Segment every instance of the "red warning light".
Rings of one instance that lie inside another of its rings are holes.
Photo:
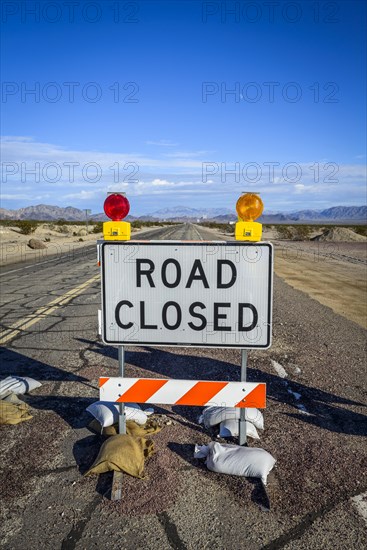
[[[120,221],[126,217],[130,209],[130,205],[128,199],[124,195],[116,193],[111,193],[106,199],[104,203],[104,210],[106,215],[113,221]]]

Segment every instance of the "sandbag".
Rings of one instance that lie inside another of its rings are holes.
[[[211,406],[204,408],[201,420],[207,428],[215,426],[226,420],[238,420],[240,417],[240,413],[241,409],[237,407],[228,407]],[[264,429],[264,421],[263,414],[256,408],[245,408],[245,416],[246,420],[252,422],[255,427],[262,430]]]
[[[239,420],[232,419],[228,419],[220,422],[220,427],[219,436],[224,438],[229,437],[237,437],[239,434]],[[246,434],[247,436],[256,440],[259,440],[260,438],[257,431],[255,426],[250,422],[246,420]]]
[[[126,433],[133,436],[137,437],[146,437],[152,435],[159,432],[161,428],[158,424],[151,419],[149,419],[145,425],[139,425],[135,422],[130,420],[126,421]],[[101,426],[99,422],[95,419],[89,423],[88,428],[96,434],[100,434],[107,437],[113,436],[118,434],[118,423],[105,427],[101,431]]]
[[[154,414],[154,408],[152,407],[147,408],[143,410],[139,404],[135,403],[132,403],[128,402],[130,403],[125,403],[125,407],[135,408],[143,411],[145,415],[150,416],[153,414]]]
[[[25,402],[20,399],[19,399],[17,395],[13,393],[11,393],[1,399],[4,401],[12,403],[23,404]]]
[[[114,470],[115,471],[127,473],[132,476],[143,479],[145,477],[144,472],[144,465],[145,459],[149,457],[154,451],[154,446],[152,441],[141,437],[134,437],[130,435],[116,435],[109,438],[104,442],[96,459],[93,465],[85,474],[87,476],[94,474],[99,474]]]
[[[115,424],[111,426],[102,427],[100,423],[94,418],[88,425],[88,429],[92,431],[94,433],[98,435],[102,435],[107,437],[111,436],[119,434],[118,433],[118,424]]]
[[[153,435],[161,431],[162,428],[155,422],[153,420],[149,419],[147,423],[143,426],[138,424],[134,421],[128,420],[126,423],[126,430],[129,435],[136,437],[145,437]]]
[[[272,469],[276,461],[271,454],[262,449],[243,447],[236,445],[226,444],[222,444],[215,442],[210,442],[208,446],[196,447],[194,455],[198,458],[197,453],[206,454],[206,464],[209,470],[218,473],[241,476],[261,478],[264,485],[266,485],[268,474]]]
[[[29,377],[9,376],[0,382],[0,398],[2,399],[12,393],[17,394],[23,394],[28,393],[33,390],[41,386],[42,384],[34,379]]]
[[[5,425],[14,425],[27,420],[31,419],[32,417],[29,413],[29,406],[25,403],[13,403],[4,400],[0,400],[0,424]]]
[[[87,407],[86,411],[93,415],[103,428],[110,426],[118,422],[119,412],[119,405],[114,403],[101,401],[98,401]],[[125,406],[126,420],[132,420],[138,424],[143,425],[146,423],[148,416],[137,406]]]
[[[194,454],[194,458],[201,459],[201,458],[205,458],[208,456],[209,450],[209,445],[203,445],[201,446],[197,444],[195,445]]]

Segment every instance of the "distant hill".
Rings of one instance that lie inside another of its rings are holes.
[[[232,210],[225,208],[219,208],[197,209],[189,207],[181,206],[174,207],[161,209],[150,214],[149,216],[153,218],[162,220],[185,219],[197,220],[198,219],[215,219],[222,215],[226,215],[233,216]]]
[[[367,223],[367,206],[337,206],[322,210],[313,210],[309,209],[292,212],[266,212],[259,218],[259,222],[272,224],[287,223],[344,223]],[[225,208],[192,208],[184,206],[161,209],[140,217],[128,216],[128,220],[132,221],[136,219],[151,221],[195,222],[214,221],[225,223],[237,220],[235,211]],[[62,219],[66,221],[77,221],[84,222],[86,218],[85,211],[80,209],[69,206],[64,208],[56,206],[42,204],[13,210],[0,209],[0,219],[7,220],[29,220],[56,221]],[[89,214],[88,218],[97,221],[104,221],[108,219],[104,213]]]
[[[354,206],[350,207],[344,206],[337,206],[322,210],[303,210],[286,214],[284,214],[289,221],[306,222],[352,222],[367,223],[367,206]]]
[[[336,206],[323,210],[318,213],[315,210],[315,219],[325,219],[332,221],[337,220],[360,220],[366,222],[367,218],[367,206],[352,207],[340,206]],[[306,216],[308,212],[313,212],[311,211],[302,211],[297,213],[300,214],[302,213]]]
[[[314,222],[339,222],[346,221],[350,222],[367,223],[367,206],[352,207],[342,206],[338,206],[322,210],[304,210],[293,212],[265,212],[258,220],[263,223],[271,223]],[[235,211],[224,208],[210,209],[197,209],[186,207],[173,207],[156,211],[149,215],[149,219],[157,219],[171,221],[193,221],[191,222],[210,220],[225,223],[238,220]]]
[[[49,221],[63,219],[66,221],[85,221],[86,217],[85,211],[70,206],[63,208],[55,206],[41,204],[39,205],[26,207],[15,210],[0,209],[0,219],[25,220],[40,220]]]
[[[85,222],[86,218],[86,214],[84,210],[69,206],[64,208],[56,206],[40,204],[40,205],[26,207],[15,210],[9,210],[0,208],[0,219],[5,220],[28,220],[51,221],[56,221],[61,219],[67,221],[76,221]],[[89,214],[87,219],[92,219],[95,221],[107,221],[108,219],[104,213],[100,213],[96,214]],[[136,219],[135,217],[127,216],[131,220]]]
[[[57,206],[53,206],[41,204],[41,205],[27,207],[16,210],[12,210],[0,209],[0,219],[27,220],[46,220],[44,221],[63,219],[67,221],[85,221],[85,211],[69,206],[65,208],[61,208]]]

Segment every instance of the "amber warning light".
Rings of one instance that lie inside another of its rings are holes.
[[[254,221],[262,214],[264,206],[259,194],[255,192],[245,192],[238,200],[236,204],[236,209],[238,216],[238,222],[236,223],[235,234],[236,240],[257,241],[261,241],[262,233],[262,224]]]
[[[112,221],[103,223],[103,234],[105,240],[130,240],[130,223],[122,221],[128,214],[130,209],[130,205],[126,196],[122,193],[110,193],[107,197],[104,203],[104,209],[105,213]]]

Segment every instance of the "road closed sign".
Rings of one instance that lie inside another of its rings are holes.
[[[268,243],[230,242],[121,241],[117,242],[103,242],[99,243],[102,274],[102,338],[105,343],[119,345],[149,345],[239,348],[268,348],[271,344],[273,257],[272,245]]]

